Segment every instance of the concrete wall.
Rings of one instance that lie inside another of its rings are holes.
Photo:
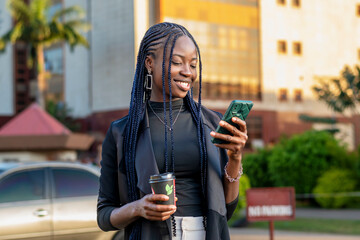
[[[73,117],[85,117],[91,113],[91,83],[90,52],[91,51],[82,46],[79,46],[75,48],[73,52],[71,52],[69,47],[70,46],[66,45],[64,51],[64,80],[65,78],[64,91],[65,101],[72,110]],[[86,17],[87,21],[91,21],[91,13],[89,12],[91,4],[89,4],[89,1],[79,0],[64,0],[64,7],[67,7],[75,5],[81,6],[86,12]],[[88,36],[92,33],[91,32],[83,34],[88,38],[88,42],[92,39]]]
[[[256,106],[257,109],[264,109],[282,111],[309,112],[316,114],[327,114],[331,113],[324,103],[317,102],[311,88],[319,77],[338,77],[345,64],[352,66],[359,63],[358,52],[360,45],[360,19],[356,14],[356,7],[360,0],[330,0],[324,1],[302,0],[300,8],[293,7],[291,1],[287,1],[285,6],[280,5],[274,0],[260,0],[261,41],[262,77],[263,101]],[[278,102],[278,92],[280,88],[288,88],[289,102]],[[287,44],[287,54],[279,54],[277,50],[277,40],[285,40]],[[292,44],[296,41],[301,42],[303,51],[301,56],[294,55],[292,51]],[[294,102],[293,89],[302,89],[304,98],[302,103]]]
[[[134,48],[135,50],[134,29],[134,18],[133,1],[126,1],[112,0],[102,1],[90,0],[86,1],[80,0],[64,0],[65,7],[73,5],[80,5],[87,13],[87,20],[92,24],[92,30],[85,34],[90,44],[89,50],[83,47],[77,47],[74,52],[70,52],[69,47],[65,46],[65,100],[73,110],[74,117],[85,117],[93,113],[127,108],[129,106],[131,89],[135,65]]]
[[[135,60],[134,53],[134,18],[133,1],[119,0],[113,0],[101,1],[91,0],[92,24],[93,29],[91,37],[92,46],[91,50],[92,60],[92,111],[97,112],[128,108],[130,101],[131,88],[134,74],[134,64]]]
[[[13,95],[14,90],[13,89],[13,62],[12,45],[8,44],[4,53],[0,53],[0,115],[8,116],[14,114]],[[12,25],[12,21],[10,16],[6,8],[6,0],[0,0],[0,37],[4,34],[10,29]]]

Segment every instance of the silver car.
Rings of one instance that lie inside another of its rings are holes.
[[[60,162],[44,162],[42,163],[0,163],[0,239],[44,239],[48,240],[77,239],[93,239],[97,240],[114,239],[123,239],[123,234],[121,231],[117,232],[103,232],[98,228],[96,220],[96,208],[99,185],[99,169],[94,167],[86,166],[81,164]]]

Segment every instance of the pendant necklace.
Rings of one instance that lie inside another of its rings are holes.
[[[160,122],[165,126],[171,131],[174,130],[166,124],[165,123],[155,112],[151,106],[150,102],[149,104],[148,104],[151,110]],[[173,123],[173,127],[174,126],[177,120],[182,109],[183,103],[184,102],[182,102],[179,110],[175,119]]]

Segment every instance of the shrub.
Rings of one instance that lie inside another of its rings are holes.
[[[347,153],[345,148],[339,144],[337,140],[329,133],[322,131],[309,131],[299,135],[295,135],[288,139],[284,139],[278,144],[272,148],[268,158],[269,176],[274,183],[275,186],[294,186],[296,190],[296,193],[311,193],[316,184],[318,177],[331,167],[350,168],[355,164],[353,160]]]
[[[249,177],[245,174],[243,174],[239,181],[239,201],[232,217],[233,221],[237,219],[242,217],[241,214],[242,209],[246,207],[246,190],[250,188],[251,186]]]
[[[321,194],[315,197],[315,199],[320,206],[326,208],[339,208],[344,207],[351,206],[355,203],[355,198],[347,196],[336,195],[332,195],[332,193],[340,193],[351,192],[355,191],[357,182],[353,172],[349,170],[341,169],[334,169],[327,171],[318,178],[317,184],[313,191],[316,194]]]
[[[244,172],[246,173],[250,180],[252,187],[269,187],[273,186],[273,182],[271,180],[269,176],[268,169],[268,157],[270,153],[271,149],[259,149],[257,153],[253,153],[244,155],[243,162],[242,160],[243,164]]]

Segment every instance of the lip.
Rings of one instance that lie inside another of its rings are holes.
[[[178,80],[174,79],[174,81],[177,87],[183,91],[189,91],[191,87],[191,81],[185,80]]]

